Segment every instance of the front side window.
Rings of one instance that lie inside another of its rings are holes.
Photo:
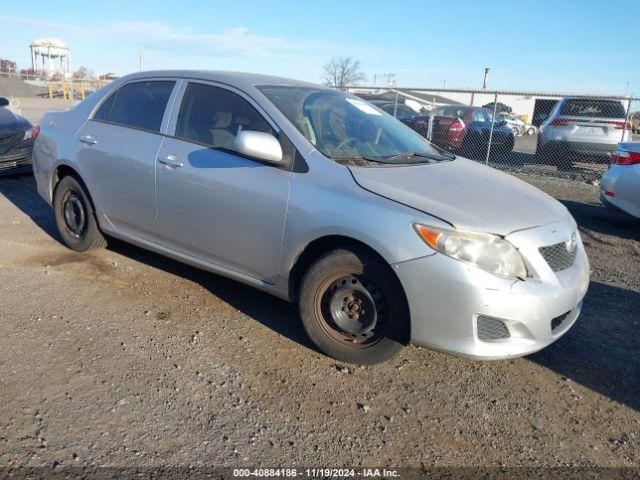
[[[362,99],[342,92],[312,87],[260,86],[260,90],[315,147],[324,155],[337,161],[350,161],[361,160],[382,163],[404,163],[427,162],[450,159],[451,157],[430,143],[424,138],[399,121],[386,114],[380,109]]]
[[[175,84],[175,81],[145,81],[127,84],[120,88],[104,102],[93,117],[95,119],[155,132],[159,132],[167,103]]]
[[[235,137],[241,130],[249,130],[275,134],[268,122],[248,102],[238,95],[222,88],[196,83],[190,83],[186,89],[178,118],[175,135],[179,138],[192,141],[216,148],[235,151]]]

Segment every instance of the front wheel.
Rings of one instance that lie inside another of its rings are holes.
[[[404,293],[398,279],[387,264],[362,248],[354,247],[332,251],[317,260],[309,269],[303,278],[300,291],[299,308],[302,321],[308,336],[324,353],[338,360],[359,364],[375,364],[385,361],[395,355],[409,340],[409,313]]]
[[[54,194],[53,204],[57,228],[64,243],[70,248],[79,252],[105,247],[107,243],[98,226],[89,196],[81,182],[72,176],[65,176],[57,185]]]

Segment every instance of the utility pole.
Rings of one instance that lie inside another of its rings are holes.
[[[395,85],[395,74],[393,73],[383,73],[382,76],[387,78],[387,85],[390,86],[390,87]]]
[[[140,51],[139,58],[139,69],[141,73],[144,69],[144,56],[143,51]]]
[[[482,87],[485,91],[487,88],[488,77],[490,69],[490,68],[484,68],[484,72],[483,87]]]

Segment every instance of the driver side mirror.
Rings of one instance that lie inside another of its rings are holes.
[[[280,164],[283,159],[283,153],[280,143],[273,135],[268,133],[248,130],[242,130],[237,135],[234,142],[236,151],[242,154],[276,164]]]
[[[8,99],[4,97],[0,97],[0,107],[4,107],[8,106],[10,102],[9,101]]]

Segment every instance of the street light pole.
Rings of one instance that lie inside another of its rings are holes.
[[[484,72],[483,87],[482,87],[485,91],[487,87],[488,76],[490,69],[491,68],[484,68]]]

